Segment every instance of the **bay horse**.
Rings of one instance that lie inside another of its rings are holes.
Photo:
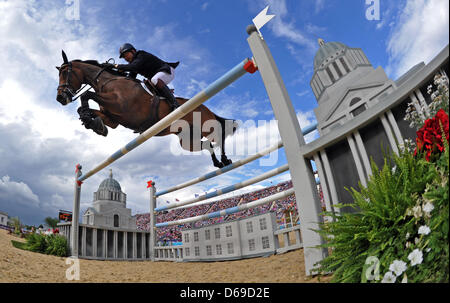
[[[105,65],[93,60],[73,60],[69,62],[66,54],[62,50],[63,63],[60,67],[56,67],[59,71],[59,83],[56,100],[63,105],[71,103],[77,92],[81,90],[83,85],[90,85],[95,92],[87,91],[79,96],[81,101],[81,107],[77,109],[84,126],[100,135],[106,136],[108,132],[107,126],[115,129],[119,124],[136,132],[141,133],[172,112],[167,102],[159,102],[159,98],[156,94],[150,95],[141,85],[139,80],[127,77],[124,73],[112,70]],[[172,134],[178,135],[181,147],[186,150],[193,152],[205,149],[210,152],[213,165],[220,168],[233,163],[225,154],[225,140],[226,136],[234,133],[236,129],[236,121],[223,118],[215,114],[204,105],[200,105],[179,120],[183,120],[189,127],[189,137],[186,137],[186,131],[180,131],[179,127],[167,127],[155,136],[164,136]],[[89,108],[88,100],[92,100],[98,103],[100,110]],[[214,147],[218,145],[221,150],[221,161],[218,160],[214,152]],[[194,122],[194,113],[196,118],[200,115],[201,121],[200,130]],[[210,125],[212,120],[213,130],[203,130],[205,121]],[[177,103],[182,106],[188,99],[176,97]],[[220,134],[216,133],[219,128]]]

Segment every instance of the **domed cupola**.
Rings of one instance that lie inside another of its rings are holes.
[[[395,84],[389,79],[381,67],[375,69],[369,61],[361,48],[356,48],[348,46],[340,42],[326,42],[322,39],[318,39],[319,47],[314,58],[314,70],[310,85],[318,103],[318,107],[314,109],[315,114],[318,124],[317,128],[321,136],[326,134],[346,123],[362,113],[379,101],[379,96],[389,93],[393,88]]]
[[[321,67],[323,67],[332,61],[340,55],[343,54],[348,47],[344,44],[339,42],[329,42],[325,43],[323,39],[317,39],[320,47],[316,54],[314,58],[314,71]]]
[[[310,83],[312,89],[318,102],[320,103],[324,92],[330,87],[335,86],[344,78],[359,67],[372,66],[362,50],[357,48],[351,48],[340,42],[326,42],[322,39],[318,39],[319,48],[314,58],[314,73]]]
[[[108,189],[113,191],[117,191],[121,192],[121,187],[118,181],[114,179],[113,178],[112,170],[110,168],[110,173],[109,178],[108,178],[101,182],[101,183],[99,186],[99,190],[102,189]]]
[[[126,194],[122,192],[121,187],[118,181],[113,178],[112,170],[110,170],[110,174],[108,179],[103,180],[99,186],[98,191],[94,193],[94,201],[102,200],[106,200],[119,202],[126,203]]]

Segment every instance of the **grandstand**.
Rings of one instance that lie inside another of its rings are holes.
[[[295,195],[291,195],[283,199],[255,208],[249,209],[223,217],[213,218],[208,220],[195,222],[194,223],[165,227],[157,229],[157,241],[174,242],[181,242],[181,231],[187,229],[196,228],[213,224],[241,219],[271,211],[276,212],[277,218],[277,222],[282,222],[285,209],[292,209],[293,213],[292,217],[296,218],[293,222],[297,222],[298,214]],[[292,181],[290,180],[266,188],[225,199],[220,200],[210,203],[198,205],[181,209],[176,209],[169,211],[159,212],[156,217],[157,223],[177,220],[205,214],[223,209],[234,207],[241,204],[264,198],[279,192],[284,191],[292,187]],[[136,214],[136,222],[138,230],[143,230],[148,231],[150,228],[150,217],[148,212],[144,214]],[[323,204],[323,196],[319,185],[318,190]]]

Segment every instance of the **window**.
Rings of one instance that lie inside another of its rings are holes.
[[[255,249],[255,239],[251,239],[248,241],[249,245],[249,249],[250,251],[254,251]]]
[[[185,243],[189,243],[189,234],[187,233],[183,236],[185,236]]]
[[[198,246],[194,248],[195,250],[195,256],[200,256],[200,249]]]
[[[208,229],[206,230],[205,231],[205,240],[210,240],[210,230]]]
[[[198,232],[194,232],[194,242],[198,242],[199,241],[199,237]]]
[[[211,245],[207,245],[206,248],[206,252],[207,256],[211,256],[212,254],[212,249]]]
[[[233,243],[227,243],[227,248],[228,254],[233,254],[234,252],[234,248]]]
[[[215,237],[216,239],[220,239],[220,228],[215,228]]]
[[[349,105],[350,107],[354,105],[360,101],[362,99],[357,97],[355,98],[353,98],[350,103]]]
[[[185,248],[185,256],[190,256],[190,248]]]
[[[262,238],[262,248],[265,249],[270,248],[270,246],[269,237],[267,236],[263,237]]]
[[[119,217],[116,213],[114,216],[114,227],[119,227]]]
[[[217,244],[216,247],[216,254],[218,255],[222,255],[222,248],[220,244]]]
[[[332,64],[336,71],[340,79],[343,75],[338,66],[336,62],[333,62]]]
[[[355,117],[360,114],[366,110],[366,108],[365,104],[362,104],[359,106],[351,112],[354,117]]]
[[[267,225],[266,218],[263,218],[259,220],[260,224],[260,230],[265,230],[267,229]]]
[[[230,226],[226,226],[226,237],[231,237],[232,235],[232,227]]]
[[[344,68],[348,74],[350,71],[350,70],[344,59],[341,57],[340,60],[341,64],[345,67]]]
[[[328,66],[326,69],[326,71],[327,73],[330,78],[332,83],[334,83],[336,81],[334,77],[329,68]]]
[[[250,221],[246,223],[247,233],[252,233],[253,231],[253,229],[252,222]]]

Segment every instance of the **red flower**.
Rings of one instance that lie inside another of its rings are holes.
[[[437,113],[434,118],[426,120],[423,126],[417,133],[416,143],[417,145],[414,155],[417,155],[417,151],[426,151],[426,160],[429,162],[432,154],[440,153],[444,151],[444,144],[442,138],[443,138],[441,129],[441,125],[442,125],[447,142],[449,142],[449,118],[444,110],[440,109]]]

